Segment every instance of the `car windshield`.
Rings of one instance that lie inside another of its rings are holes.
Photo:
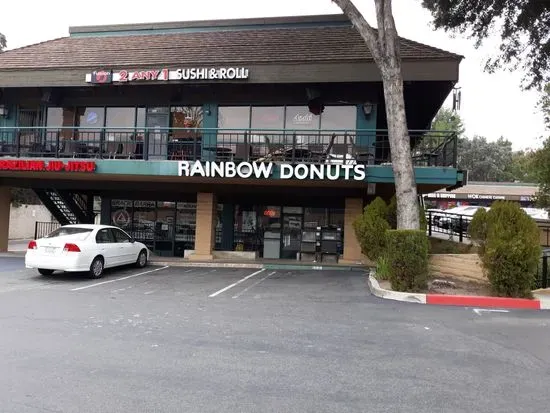
[[[47,238],[52,238],[64,236],[76,235],[83,234],[81,235],[86,236],[93,231],[89,228],[75,227],[60,227],[52,232],[46,236],[44,237]]]

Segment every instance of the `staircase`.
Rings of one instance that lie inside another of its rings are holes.
[[[93,211],[88,211],[86,197],[77,193],[73,193],[69,191],[52,189],[34,189],[35,192],[41,201],[61,225],[84,223],[93,223]]]

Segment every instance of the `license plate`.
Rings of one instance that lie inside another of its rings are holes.
[[[54,247],[45,247],[45,253],[49,254],[53,254],[55,252],[56,248]]]

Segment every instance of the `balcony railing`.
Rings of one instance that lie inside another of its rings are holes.
[[[235,161],[321,163],[358,163],[375,165],[392,163],[387,130],[334,130],[328,131],[286,130],[158,128],[76,128],[72,127],[56,128],[38,127],[32,128],[14,127],[2,127],[0,131],[0,156],[19,157],[86,158],[113,159]],[[410,135],[413,161],[416,166],[456,167],[457,151],[457,134],[447,132],[411,130]]]

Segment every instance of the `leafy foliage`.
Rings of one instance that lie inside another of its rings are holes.
[[[11,202],[13,206],[18,207],[25,204],[31,205],[35,205],[42,204],[38,197],[31,189],[27,188],[17,188],[13,187],[15,188],[11,188]]]
[[[532,297],[531,290],[537,277],[537,269],[541,253],[539,230],[534,220],[527,215],[516,203],[508,201],[496,201],[488,212],[477,211],[470,225],[469,231],[473,239],[479,243],[479,256],[495,295],[528,298]]]
[[[362,253],[367,256],[370,260],[375,261],[385,252],[385,233],[390,227],[387,221],[388,209],[386,203],[379,197],[378,197],[364,208],[363,213],[354,222],[354,227],[357,238],[361,246]]]
[[[456,132],[458,136],[462,136],[465,132],[465,128],[462,119],[459,114],[447,108],[441,108],[433,120],[431,126],[431,130],[436,131],[449,131]]]
[[[387,258],[389,266],[389,277],[391,284],[393,290],[400,291],[414,292],[421,291],[427,288],[427,283],[429,274],[428,265],[428,238],[425,231],[415,230],[390,230],[386,232],[387,252]]]
[[[423,6],[429,10],[433,17],[435,27],[464,34],[475,40],[475,46],[479,47],[487,37],[496,31],[500,32],[500,44],[497,56],[487,59],[486,70],[492,72],[498,68],[505,67],[512,69],[522,68],[528,73],[524,79],[526,88],[541,87],[549,80],[550,64],[550,2],[541,0],[520,0],[516,1],[504,0],[423,0]]]
[[[389,260],[388,257],[384,254],[379,257],[376,262],[376,278],[379,280],[389,280],[390,276]]]
[[[501,137],[496,141],[490,142],[484,137],[476,136],[472,139],[463,138],[459,140],[458,149],[458,163],[459,167],[468,170],[469,180],[476,181],[489,181],[494,182],[513,181],[514,179],[512,172],[513,151],[511,142]]]
[[[1,33],[0,34],[0,52],[2,52],[7,46],[7,41],[5,36]]]

